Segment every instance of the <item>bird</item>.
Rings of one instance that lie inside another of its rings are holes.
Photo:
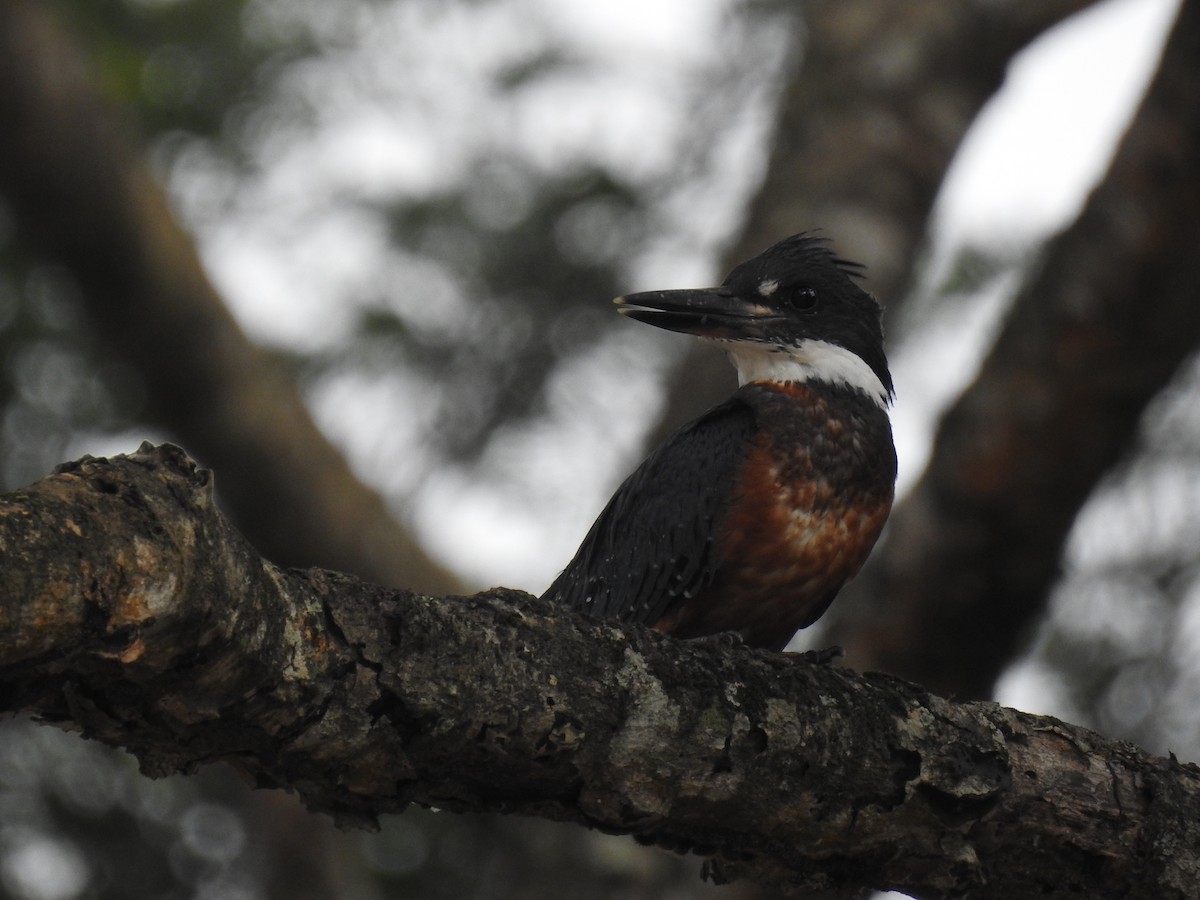
[[[591,527],[575,555],[541,597],[594,617],[648,625],[682,640],[732,634],[749,646],[782,652],[793,636],[823,614],[843,585],[859,571],[879,536],[892,506],[897,467],[889,414],[895,392],[884,349],[880,304],[859,284],[864,267],[837,256],[827,238],[803,232],[784,239],[734,268],[716,288],[649,291],[616,298],[617,310],[626,317],[671,331],[694,335],[726,351],[737,372],[739,385],[729,398],[676,431],[626,478]]]

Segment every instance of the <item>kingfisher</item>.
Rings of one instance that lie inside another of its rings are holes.
[[[897,466],[888,412],[894,389],[885,355],[879,303],[857,283],[863,267],[838,257],[825,239],[804,232],[787,238],[733,269],[718,287],[644,292],[619,297],[614,301],[624,316],[668,330],[694,335],[725,350],[738,373],[739,386],[731,397],[674,433],[626,479],[597,518],[574,557],[542,596],[593,616],[645,624],[684,639],[735,632],[747,645],[781,651],[799,630],[813,623],[828,607],[844,583],[858,572],[879,536],[892,505]]]

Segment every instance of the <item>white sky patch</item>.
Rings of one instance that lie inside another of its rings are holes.
[[[664,137],[682,127],[685,111],[680,108],[681,92],[674,85],[657,93],[646,89],[647,85],[618,70],[587,69],[569,78],[557,78],[526,87],[517,95],[511,113],[512,135],[531,160],[544,170],[554,171],[565,158],[592,158],[615,169],[634,182],[657,178],[669,165],[673,144]]]
[[[437,462],[430,454],[419,452],[421,433],[431,427],[436,418],[433,386],[399,370],[387,376],[368,377],[353,369],[349,374],[333,373],[317,383],[308,399],[316,419],[326,434],[343,435],[352,428],[355,440],[343,443],[343,449],[356,473],[388,494],[410,495]]]
[[[892,415],[893,433],[899,460],[896,496],[901,496],[911,487],[926,468],[938,419],[948,404],[956,398],[976,371],[1003,315],[1009,307],[1016,284],[1016,272],[995,279],[972,297],[957,303],[944,303],[937,316],[924,317],[920,328],[910,330],[905,339],[889,351],[889,366],[897,389]]]
[[[995,696],[998,703],[1038,715],[1053,715],[1068,721],[1080,721],[1086,717],[1071,700],[1069,689],[1063,681],[1060,673],[1036,659],[1025,659],[1008,668],[997,682]]]
[[[401,193],[423,195],[432,188],[451,183],[454,173],[447,171],[444,182],[432,177],[441,167],[436,148],[413,132],[418,123],[374,106],[344,114],[342,121],[323,131],[314,143],[303,148],[293,164],[305,170],[320,169],[329,188],[361,192],[367,184],[372,194]]]
[[[210,237],[207,256],[221,261],[210,269],[224,295],[244,300],[237,304],[241,324],[258,340],[280,343],[304,351],[322,350],[347,336],[353,325],[354,306],[330,304],[330,298],[367,291],[389,249],[382,223],[377,217],[350,207],[340,207],[320,216],[307,216],[292,222],[277,220],[254,227],[236,219]]]
[[[1144,555],[1147,544],[1156,547],[1171,558],[1200,559],[1200,484],[1197,480],[1194,458],[1173,461],[1159,460],[1128,478],[1101,486],[1082,509],[1072,529],[1064,554],[1069,564],[1080,569],[1097,569],[1136,564]]]
[[[1086,10],[1043,35],[1012,61],[1002,91],[983,109],[946,176],[935,217],[935,228],[954,242],[995,240],[997,234],[1028,239],[1056,229],[1078,213],[1087,192],[1107,167],[1113,149],[1159,60],[1162,43],[1178,8],[1179,0],[1108,0]]]
[[[1181,683],[1172,687],[1176,697],[1168,698],[1168,709],[1174,713],[1180,707],[1175,715],[1174,732],[1192,735],[1191,744],[1200,744],[1200,725],[1195,714],[1195,698],[1200,692],[1200,674],[1197,670],[1195,661],[1200,650],[1200,578],[1193,581],[1183,597],[1178,616],[1172,623],[1173,632],[1170,650],[1172,661],[1180,675]]]
[[[698,62],[711,52],[719,37],[722,16],[731,6],[729,0],[658,0],[649,4],[643,0],[572,0],[571,4],[556,0],[538,0],[537,4],[559,38],[598,57],[622,59],[649,69],[656,68],[663,57]]]
[[[510,428],[495,437],[487,450],[486,468],[493,476],[486,482],[462,472],[442,471],[428,478],[418,496],[419,507],[432,511],[421,519],[422,544],[440,558],[449,560],[465,579],[480,586],[503,584],[540,594],[571,557],[615,485],[641,461],[643,429],[662,409],[664,378],[684,340],[631,323],[577,358],[561,364],[548,390],[550,407],[545,421],[530,428]]]
[[[27,829],[11,829],[12,834],[5,835],[5,851],[0,860],[0,878],[5,888],[29,900],[71,900],[82,895],[89,882],[90,868],[80,849],[71,841]]]

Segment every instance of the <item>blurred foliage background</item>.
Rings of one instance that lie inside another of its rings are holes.
[[[3,1],[0,27],[36,15],[57,68],[84,72],[98,115],[114,121],[131,151],[123,165],[151,171],[196,245],[210,279],[269,370],[282,373],[348,467],[434,562],[356,567],[362,574],[437,591],[498,582],[539,592],[567,558],[615,483],[642,454],[647,436],[733,384],[721,361],[611,315],[607,299],[627,290],[709,283],[773,227],[770,187],[803,139],[788,118],[804,78],[819,86],[826,33],[866,48],[850,65],[885,82],[912,61],[892,59],[923,24],[835,21],[827,5],[764,0],[557,5],[537,0],[98,0]],[[758,896],[753,886],[700,886],[696,862],[539,822],[454,818],[419,810],[385,823],[380,835],[341,834],[285,797],[249,793],[219,769],[149,781],[122,755],[19,720],[0,731],[0,896],[32,900],[84,897],[629,897]],[[1200,757],[1197,717],[1200,559],[1200,370],[1190,361],[1145,411],[1126,451],[1079,513],[1039,620],[1022,626],[1022,652],[1000,680],[1000,698],[1192,759]],[[1014,223],[974,222],[935,188],[956,171],[930,162],[928,198],[885,227],[848,198],[828,219],[795,221],[782,233],[823,226],[848,256],[863,258],[887,307],[900,400],[895,416],[906,489],[918,479],[941,411],[972,378],[1021,285],[1042,263],[1046,237],[1069,221],[1096,180],[1150,73],[1177,4],[1164,1],[1144,31],[1146,72],[1133,74],[1109,135],[1081,135],[1074,196]],[[189,375],[127,352],[128,328],[106,320],[37,217],[15,195],[0,187],[0,488],[20,487],[80,453],[122,453],[148,437],[217,448],[241,426],[187,418],[190,400],[170,386]],[[977,102],[995,93],[1012,56],[1040,32],[1080,8],[1115,16],[1126,3],[1059,3],[1036,24],[1015,19],[996,47],[934,45],[933,55],[996,57]],[[894,107],[927,130],[978,111],[897,77]],[[264,548],[272,525],[257,520],[254,490],[229,490],[229,514]],[[819,94],[817,113],[854,102],[855,84]],[[1040,161],[1009,158],[999,183],[1031,178]],[[197,453],[236,489],[235,460],[208,457]],[[302,458],[312,440],[271,424]],[[925,157],[897,154],[877,164],[920,169]],[[878,110],[871,121],[882,133],[893,125]],[[201,348],[222,362],[225,345]],[[326,563],[301,553],[291,564]]]

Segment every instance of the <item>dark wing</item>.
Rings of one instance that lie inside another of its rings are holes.
[[[654,625],[676,598],[694,596],[712,581],[718,561],[713,550],[713,535],[719,527],[740,465],[749,453],[754,435],[754,420],[751,408],[735,396],[679,430],[640,465],[619,488],[591,528],[573,559],[542,597],[597,616]]]

